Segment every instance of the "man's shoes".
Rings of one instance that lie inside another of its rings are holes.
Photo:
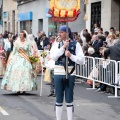
[[[101,90],[101,88],[99,88],[94,92],[100,92]]]
[[[52,93],[47,96],[49,97],[55,97],[55,95],[56,94]]]
[[[20,91],[19,92],[18,90],[17,95],[20,95]]]
[[[54,95],[53,93],[53,97],[56,97],[55,93]]]
[[[53,93],[52,93],[47,96],[49,97],[53,96]]]

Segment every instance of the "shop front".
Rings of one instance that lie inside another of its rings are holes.
[[[19,13],[18,15],[18,19],[20,26],[20,31],[25,30],[29,33],[27,34],[31,34],[32,32],[32,19],[33,15],[32,12],[27,12],[23,13]]]

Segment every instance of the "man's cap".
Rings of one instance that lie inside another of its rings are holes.
[[[62,25],[61,27],[60,25],[59,31],[67,32],[67,26],[66,25]],[[70,28],[68,27],[69,39],[70,37],[73,41],[73,35]]]

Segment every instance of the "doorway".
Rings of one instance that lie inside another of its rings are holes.
[[[38,22],[38,31],[43,31],[43,19],[39,19]]]

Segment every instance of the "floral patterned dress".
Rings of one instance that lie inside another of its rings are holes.
[[[5,61],[5,57],[3,55],[3,50],[1,44],[0,45],[0,76],[3,76],[5,71],[5,65],[2,63]]]
[[[25,44],[23,44],[19,41],[21,40],[17,40],[14,44],[14,46],[12,54],[8,62],[5,74],[2,81],[1,85],[1,89],[10,90],[17,92],[20,91],[28,91],[37,90],[36,79],[36,75],[34,73],[31,63],[24,57],[19,53],[19,49],[23,49],[24,50],[26,55],[29,56],[31,55],[31,48],[30,43],[26,41]]]

